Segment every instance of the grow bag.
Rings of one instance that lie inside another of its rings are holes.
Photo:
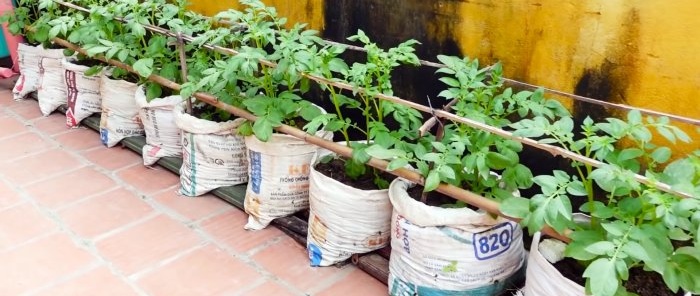
[[[173,111],[176,105],[182,102],[181,96],[177,95],[154,99],[148,102],[146,96],[143,86],[139,86],[135,95],[136,102],[139,108],[139,117],[144,127],[146,138],[146,143],[143,147],[142,153],[144,165],[149,166],[157,162],[160,158],[168,156],[178,157],[182,156],[181,133],[175,122],[175,115]]]
[[[528,260],[528,265],[526,275],[526,284],[522,291],[525,296],[553,295],[570,296],[586,296],[584,287],[572,281],[565,277],[544,257],[540,251],[541,233],[537,231],[533,238]]]
[[[34,46],[26,44],[19,44],[18,49],[18,59],[20,75],[13,89],[13,98],[16,100],[24,99],[28,94],[37,90],[39,85],[39,76],[41,57],[41,51],[43,51],[42,45]]]
[[[545,243],[547,239],[543,240],[541,232],[536,232],[533,238],[528,258],[525,287],[516,295],[532,296],[549,295],[576,296],[586,296],[585,288],[562,275],[550,262],[547,258],[551,259],[555,262],[564,258],[564,248],[551,248],[557,245]],[[578,223],[589,223],[590,217],[584,214],[574,213],[574,221]],[[683,296],[691,296],[691,293],[686,292]],[[555,239],[549,239],[555,241]],[[560,244],[564,244],[558,241]]]
[[[245,142],[248,152],[248,162],[249,182],[247,186],[245,200],[245,210],[249,215],[248,223],[243,227],[248,230],[259,230],[268,226],[271,221],[277,218],[288,216],[309,207],[309,172],[312,159],[319,148],[295,137],[287,135],[274,133],[268,142],[262,142],[253,135],[245,137]],[[332,133],[319,132],[317,135],[328,139],[332,138]]]
[[[102,96],[102,111],[100,125],[100,135],[102,143],[108,147],[112,147],[124,138],[134,136],[140,136],[144,135],[144,129],[138,117],[138,107],[135,100],[135,94],[138,86],[134,83],[123,80],[116,80],[111,78],[103,73],[103,75],[100,80],[100,92]]]
[[[381,248],[389,244],[390,228],[390,223],[392,208],[389,198],[388,190],[362,190],[346,185],[317,171],[312,165],[310,175],[310,186],[309,190],[310,212],[308,228],[307,245],[311,266],[328,266],[346,260],[354,254],[367,253]],[[330,153],[324,150],[319,157]]]
[[[441,208],[430,206],[415,200],[408,195],[407,190],[410,184],[402,179],[397,179],[390,185],[389,196],[394,209],[391,222],[391,247],[389,285],[390,295],[497,295],[520,279],[524,272],[525,253],[522,241],[522,230],[518,224],[502,218],[493,219],[489,214],[465,208]]]
[[[64,71],[66,95],[67,99],[66,121],[67,127],[77,127],[83,119],[101,111],[100,79],[100,75],[90,76],[86,76],[85,73],[90,67],[72,63],[76,60],[70,58],[66,58],[62,60],[62,66]]]
[[[37,97],[42,115],[47,116],[61,106],[67,103],[66,91],[66,87],[62,62],[64,59],[63,49],[43,49],[41,53],[41,59],[39,71],[39,83],[37,91]]]
[[[240,118],[235,120],[219,123],[197,118],[185,113],[182,104],[178,104],[174,109],[176,125],[182,130],[181,138],[183,163],[180,169],[181,188],[180,193],[187,196],[198,196],[220,187],[242,184],[248,182],[246,150],[244,138],[237,134],[237,130],[245,120]]]

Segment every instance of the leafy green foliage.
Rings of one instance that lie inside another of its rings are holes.
[[[553,176],[536,176],[535,181],[543,191],[528,201],[517,198],[505,200],[503,210],[507,215],[523,218],[522,222],[532,233],[547,225],[560,232],[567,228],[573,229],[572,240],[567,249],[567,255],[584,263],[587,267],[584,276],[587,280],[586,291],[594,295],[628,295],[622,285],[628,278],[628,268],[639,266],[662,275],[668,287],[675,291],[681,288],[688,291],[698,291],[700,256],[696,253],[679,255],[673,245],[698,245],[697,237],[700,215],[695,214],[700,208],[700,201],[697,197],[684,199],[639,182],[635,175],[642,174],[653,180],[662,180],[680,190],[698,196],[696,170],[697,153],[666,165],[672,157],[670,148],[653,143],[653,130],[670,142],[691,140],[684,132],[669,123],[667,118],[645,118],[637,111],[630,111],[625,120],[609,118],[597,123],[589,118],[583,121],[578,135],[574,135],[573,120],[569,117],[550,117],[545,115],[524,119],[509,126],[515,128],[514,135],[536,138],[542,143],[552,144],[605,163],[599,167],[572,161],[572,166],[578,174],[569,181],[566,173],[556,170]],[[569,198],[580,198],[587,198],[579,210],[591,216],[590,223],[578,224],[573,221]],[[566,201],[550,203],[551,199]]]

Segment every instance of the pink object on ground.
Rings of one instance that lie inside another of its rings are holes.
[[[13,71],[13,69],[8,68],[4,68],[0,67],[0,78],[5,79],[3,78],[8,78],[20,74],[17,72]]]
[[[17,49],[19,43],[23,42],[22,36],[14,36],[9,32],[7,23],[3,23],[2,28],[5,38],[7,47],[11,57],[13,65],[11,70],[15,73],[19,73],[18,56]],[[11,0],[0,0],[0,14],[3,14],[9,11],[13,11],[14,7]],[[14,75],[7,75],[5,70],[0,70],[0,77],[5,78],[13,76]]]

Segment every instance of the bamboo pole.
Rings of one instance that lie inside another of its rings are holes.
[[[179,57],[181,69],[181,78],[183,83],[187,83],[188,71],[186,56],[185,44],[183,38],[183,34],[180,32],[178,32],[177,37],[177,46],[179,53]],[[186,113],[192,115],[193,111],[192,101],[188,96],[187,98],[183,98],[186,102]]]
[[[610,108],[616,108],[629,111],[633,110],[637,110],[643,114],[655,116],[664,116],[677,121],[700,126],[700,119],[694,119],[673,114],[658,111],[635,107],[623,104],[611,103],[600,100],[577,95],[535,85],[507,78],[503,78],[504,81],[513,84],[523,86],[532,90],[540,88],[547,92],[573,99]],[[174,32],[156,26],[146,24],[144,27],[152,31],[171,37],[178,37]],[[236,50],[206,44],[202,47],[222,53],[232,55],[238,54]],[[58,4],[84,12],[89,13],[89,10],[74,4],[65,2],[61,0],[51,0]],[[352,50],[361,51],[365,51],[365,48],[327,40],[323,40],[329,44],[340,45]],[[444,64],[421,60],[419,64],[437,68],[447,67]],[[274,63],[260,59],[260,63],[264,65],[274,67]],[[192,36],[183,35],[183,39],[189,42],[194,40]],[[306,78],[320,82],[314,78],[321,78],[316,76],[305,74]],[[126,21],[122,18],[114,18],[122,22]]]
[[[470,204],[486,211],[492,214],[504,217],[518,223],[520,219],[504,215],[499,209],[500,204],[497,202],[453,185],[442,183],[437,187],[437,191]],[[282,125],[275,128],[276,131],[293,136],[308,143],[315,145],[333,152],[343,157],[352,158],[352,148],[312,135],[293,127],[286,125]],[[201,101],[228,112],[238,117],[253,121],[257,120],[256,116],[242,109],[229,105],[218,100],[215,96],[205,93],[198,92],[192,95]],[[405,179],[411,182],[423,185],[424,181],[423,177],[415,171],[402,168],[388,172]],[[177,91],[181,90],[181,85],[157,75],[151,75],[147,79]],[[115,60],[107,59],[101,55],[94,58],[101,61],[126,70],[133,73],[137,73],[131,66]],[[86,51],[80,47],[60,38],[53,38],[54,43],[58,44],[79,53],[86,54]],[[381,170],[387,171],[388,162],[381,159],[371,158],[366,164]],[[569,238],[565,235],[560,234],[547,226],[542,231],[547,234],[560,240],[568,242]]]

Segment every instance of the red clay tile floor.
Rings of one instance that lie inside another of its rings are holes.
[[[6,88],[0,88],[0,295],[91,295],[162,295],[166,296],[185,295],[387,295],[386,286],[352,266],[323,268],[311,268],[304,248],[274,227],[257,232],[243,231],[246,214],[211,195],[195,198],[177,196],[178,178],[161,167],[145,168],[139,155],[125,148],[106,148],[101,145],[98,134],[85,128],[66,129],[64,115],[57,113],[42,118],[36,101],[30,100],[15,102]]]

